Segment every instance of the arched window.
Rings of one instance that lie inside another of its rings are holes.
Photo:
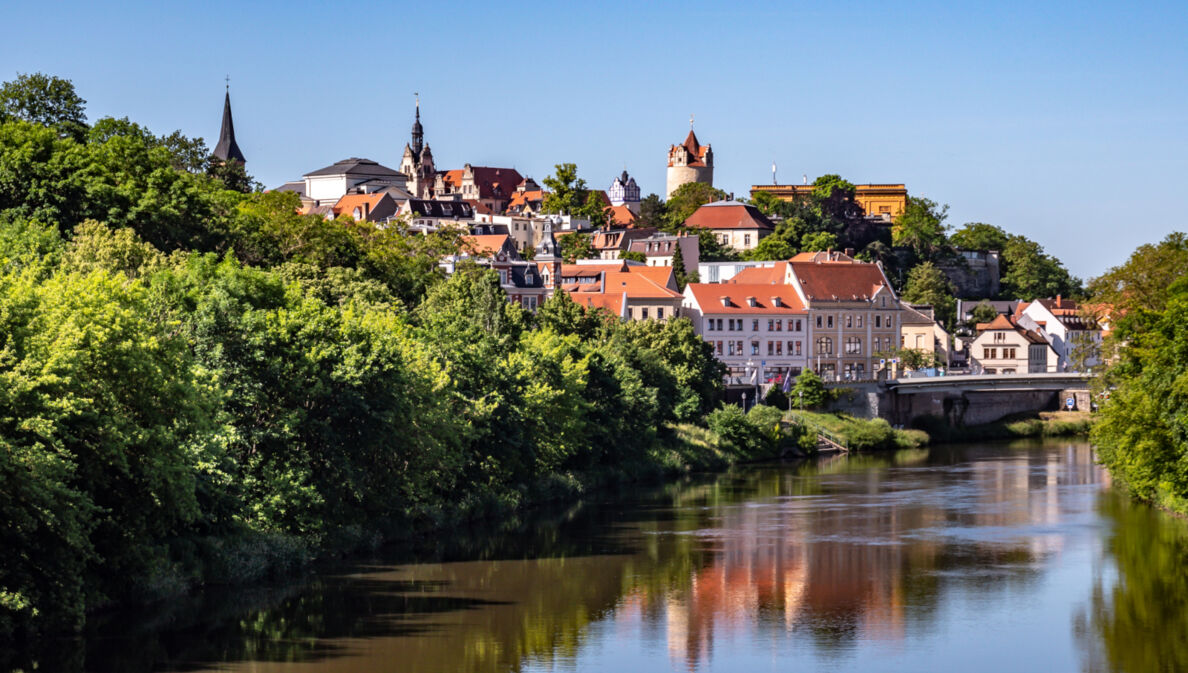
[[[816,341],[816,353],[819,355],[831,355],[833,352],[833,342],[831,338],[827,337],[819,337]]]
[[[862,350],[862,346],[860,337],[846,337],[845,342],[845,354],[850,355],[861,354]]]

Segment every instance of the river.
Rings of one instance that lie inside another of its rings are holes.
[[[901,671],[1188,671],[1188,527],[1185,522],[1130,502],[1114,492],[1086,443],[1049,441],[1027,444],[942,447],[874,456],[844,456],[796,465],[761,465],[605,497],[506,524],[500,532],[455,531],[413,559],[390,555],[330,568],[298,584],[247,591],[215,591],[156,610],[98,619],[85,638],[58,641],[39,656],[42,671],[250,671],[254,673],[426,671]]]

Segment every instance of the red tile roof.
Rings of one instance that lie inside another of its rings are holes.
[[[474,213],[479,214],[491,215],[495,213],[490,207],[477,200],[471,199],[463,200],[472,206]]]
[[[386,195],[385,193],[373,193],[369,194],[347,194],[341,197],[331,209],[335,216],[344,215],[354,217],[353,213],[356,207],[360,210],[361,214],[359,219],[365,218]]]
[[[605,275],[605,284],[604,291],[609,292],[623,292],[627,294],[629,299],[669,299],[681,297],[680,293],[663,286],[642,273],[630,272],[610,272]]]
[[[509,209],[526,206],[531,203],[543,201],[546,193],[542,190],[530,190],[532,191],[514,192],[508,204]]]
[[[689,166],[705,166],[704,160],[708,146],[701,146],[692,129],[691,130],[685,140],[681,145],[688,151],[691,158],[688,163]],[[676,149],[677,145],[673,145],[669,151]],[[671,160],[668,165],[672,166]]]
[[[632,226],[638,219],[636,215],[632,212],[628,206],[623,205],[611,206],[612,223],[621,226]]]
[[[990,323],[978,323],[975,330],[980,333],[988,331],[1013,331],[1024,336],[1030,343],[1041,344],[1039,343],[1047,344],[1047,341],[1040,335],[1032,330],[1028,330],[1016,324],[1015,320],[1003,314],[999,314]]]
[[[881,288],[891,293],[891,289],[881,269],[876,264],[857,262],[790,262],[793,272],[806,296],[811,301],[870,301]]]
[[[726,201],[703,205],[684,222],[684,226],[717,230],[726,229],[756,229],[773,230],[775,225],[754,206],[734,202]]]
[[[805,314],[806,310],[794,288],[786,285],[722,283],[724,284],[692,283],[686,286],[686,292],[692,294],[700,308],[703,315],[716,314],[768,314],[772,315]],[[779,297],[780,305],[775,305],[773,298]],[[749,299],[754,299],[755,306],[751,306]],[[723,298],[727,299],[727,304],[723,304]]]
[[[577,303],[587,309],[603,309],[621,317],[625,317],[625,293],[611,293],[570,291],[570,297]]]
[[[500,251],[509,240],[509,236],[505,234],[498,234],[496,235],[471,235],[463,236],[462,240],[473,248],[476,255],[493,255]]]

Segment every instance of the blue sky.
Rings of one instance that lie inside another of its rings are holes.
[[[125,115],[159,133],[180,129],[213,145],[218,133],[225,73],[230,75],[238,140],[253,175],[270,187],[350,155],[397,165],[412,122],[413,91],[421,92],[424,128],[439,168],[479,165],[511,166],[540,180],[559,162],[574,162],[590,185],[604,188],[626,166],[646,192],[663,192],[666,147],[684,139],[692,112],[699,138],[715,148],[715,185],[743,196],[751,184],[771,182],[770,164],[777,161],[781,182],[836,172],[854,182],[905,182],[910,192],[951,205],[950,224],[985,221],[1036,239],[1083,278],[1122,262],[1136,246],[1186,228],[1176,204],[1188,191],[1188,12],[1186,3],[920,3],[910,4],[765,2],[598,3],[423,3],[206,2],[202,3],[5,3],[0,79],[36,70],[72,79],[87,103],[90,118]]]

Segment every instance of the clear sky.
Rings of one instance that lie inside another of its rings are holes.
[[[439,168],[460,168],[462,164],[510,166],[540,181],[558,162],[574,162],[590,185],[604,189],[625,166],[646,192],[663,193],[667,147],[683,140],[693,113],[699,139],[715,149],[715,185],[742,197],[753,183],[769,183],[774,159],[782,183],[834,172],[854,182],[904,182],[911,193],[951,205],[950,224],[983,220],[1036,239],[1080,277],[1092,276],[1124,260],[1136,246],[1188,228],[1176,204],[1188,191],[1188,3],[1049,2],[823,3],[782,2],[480,3],[142,2],[9,2],[0,11],[5,29],[0,45],[0,79],[36,70],[71,79],[88,103],[88,117],[127,116],[162,134],[178,129],[214,144],[219,128],[225,74],[230,75],[237,136],[251,174],[270,187],[346,157],[361,155],[395,167],[410,133],[414,92],[420,92],[426,136]]]

